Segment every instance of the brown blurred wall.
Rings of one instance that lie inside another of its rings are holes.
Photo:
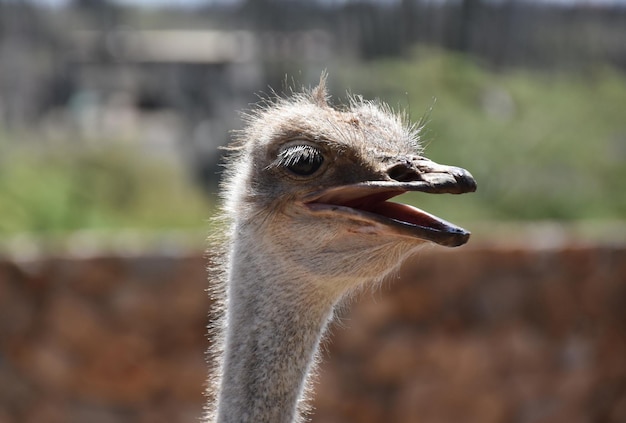
[[[403,270],[401,278],[363,295],[341,317],[325,344],[323,362],[315,390],[313,423],[500,422],[540,423],[626,422],[626,246],[497,247],[477,245],[451,251],[436,248],[424,251]],[[186,256],[157,256],[73,258],[50,258],[26,261],[0,260],[0,423],[55,423],[198,422],[203,400],[202,392],[206,369],[204,353],[210,342],[205,335],[210,303],[207,294],[206,259],[194,254]]]

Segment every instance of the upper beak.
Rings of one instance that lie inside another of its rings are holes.
[[[387,174],[391,180],[391,185],[401,187],[407,191],[417,191],[429,193],[442,193],[461,194],[475,191],[477,187],[476,181],[473,177],[467,170],[458,167],[439,164],[431,160],[421,157],[400,160],[387,170]]]

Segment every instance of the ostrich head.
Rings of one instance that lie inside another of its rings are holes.
[[[254,229],[254,242],[261,243],[268,255],[288,261],[290,272],[304,272],[315,276],[335,287],[348,288],[364,281],[382,278],[418,246],[427,241],[451,247],[462,245],[468,240],[470,232],[414,207],[387,200],[409,191],[457,194],[474,191],[477,183],[465,169],[441,165],[423,157],[419,137],[420,126],[408,125],[405,117],[394,113],[385,105],[353,98],[347,108],[339,111],[328,104],[324,78],[320,85],[311,91],[275,103],[249,116],[248,126],[239,134],[236,157],[230,166],[230,186],[226,196],[227,214],[235,216],[238,224]]]

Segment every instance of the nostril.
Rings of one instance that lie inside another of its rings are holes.
[[[387,170],[387,173],[390,178],[399,182],[408,182],[412,181],[421,180],[419,173],[412,167],[410,163],[400,163],[393,166]]]

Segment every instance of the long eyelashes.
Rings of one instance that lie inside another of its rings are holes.
[[[279,153],[277,160],[275,164],[279,166],[283,167],[292,173],[299,176],[311,176],[321,167],[324,161],[324,157],[321,151],[317,148],[308,144],[298,144],[287,147]]]

